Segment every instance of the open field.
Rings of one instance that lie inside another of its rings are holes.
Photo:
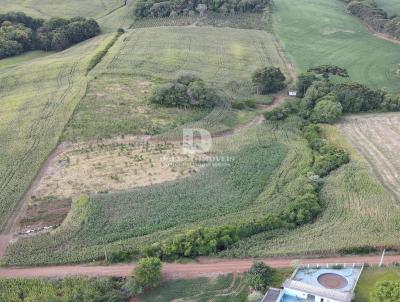
[[[260,234],[238,243],[231,250],[227,250],[224,255],[229,257],[236,256],[242,257],[257,256],[312,254],[332,254],[343,248],[348,248],[362,246],[372,246],[376,247],[398,245],[398,235],[400,228],[400,210],[390,194],[370,173],[370,165],[342,138],[342,134],[332,126],[327,126],[324,132],[329,141],[335,142],[350,152],[352,161],[348,164],[343,166],[328,176],[320,194],[324,207],[324,211],[315,223],[287,232],[278,232],[274,238],[271,233]]]
[[[400,269],[391,267],[383,268],[372,267],[370,268],[365,268],[359,280],[355,293],[356,297],[354,301],[357,302],[366,302],[370,301],[369,298],[373,290],[376,283],[384,281],[400,281]]]
[[[194,72],[209,84],[231,99],[243,99],[254,98],[263,102],[263,99],[252,94],[251,73],[260,66],[276,65],[286,72],[285,64],[279,55],[273,36],[264,31],[206,27],[173,27],[143,28],[131,30],[120,38],[101,62],[93,71],[94,79],[90,83],[87,95],[78,106],[64,133],[63,140],[72,141],[132,134],[159,134],[178,127],[184,124],[204,128],[213,131],[222,131],[227,130],[240,121],[243,116],[239,116],[227,104],[219,105],[212,111],[160,107],[150,104],[147,99],[154,84],[169,80],[175,79],[184,71]],[[203,121],[201,123],[189,124],[199,120]],[[250,118],[255,115],[247,114]]]
[[[0,126],[0,143],[2,147],[0,151],[0,202],[1,206],[0,217],[0,228],[4,227],[7,218],[14,209],[18,201],[29,185],[40,166],[57,143],[58,139],[76,104],[85,91],[86,83],[84,76],[84,69],[92,51],[101,43],[103,36],[78,45],[66,51],[39,59],[23,62],[17,65],[0,69],[0,98],[1,106],[0,113],[1,117]]]
[[[385,88],[390,91],[395,92],[400,91],[400,82],[396,73],[397,67],[400,62],[398,54],[400,50],[400,46],[374,37],[360,21],[345,12],[345,7],[342,1],[318,0],[280,0],[275,2],[276,8],[274,12],[274,28],[284,47],[286,53],[299,71],[304,71],[311,66],[323,64],[332,64],[347,68],[352,80],[357,81],[375,88]]]
[[[122,249],[132,249],[145,243],[154,241],[197,225],[219,225],[231,220],[244,220],[260,217],[270,210],[277,211],[291,200],[292,196],[297,194],[303,185],[297,178],[303,175],[301,171],[311,160],[309,151],[305,143],[298,135],[297,124],[275,129],[272,125],[256,125],[237,135],[215,139],[212,150],[213,156],[222,156],[227,159],[218,165],[208,164],[196,174],[177,181],[140,188],[132,192],[92,195],[87,202],[81,201],[72,205],[72,209],[62,226],[52,233],[18,241],[9,248],[7,260],[9,264],[78,262],[101,258],[104,254],[103,243],[108,250]],[[298,146],[287,155],[289,143]]]
[[[0,68],[10,67],[21,63],[33,60],[39,58],[47,56],[52,54],[54,52],[35,51],[31,51],[20,55],[8,58],[2,59],[0,61]]]
[[[110,12],[114,9],[124,4],[124,0],[73,0],[68,2],[60,0],[0,0],[0,13],[12,11],[22,11],[32,16],[45,18],[54,17],[67,17],[69,18],[78,16],[95,18],[103,16]]]
[[[400,202],[400,181],[399,177],[400,161],[398,155],[398,151],[400,147],[400,129],[399,125],[400,119],[400,114],[395,113],[393,114],[371,114],[346,117],[344,121],[339,125],[342,131],[348,139],[365,158],[370,165],[375,176],[393,197],[399,205]]]
[[[400,13],[400,2],[396,0],[375,0],[379,7],[385,10],[390,16],[393,15],[397,14],[398,16]]]

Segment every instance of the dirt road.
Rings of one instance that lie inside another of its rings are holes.
[[[99,266],[81,265],[23,268],[0,268],[0,277],[13,278],[13,277],[24,278],[30,278],[34,277],[49,278],[72,276],[100,276],[107,277],[105,276],[125,277],[131,275],[134,265],[132,264],[120,264],[122,265]],[[210,277],[223,274],[234,273],[242,273],[248,270],[254,260],[249,259],[239,260],[225,260],[204,258],[195,263],[186,264],[166,263],[163,267],[163,273],[165,278],[170,279],[204,277]],[[353,257],[323,258],[311,258],[299,260],[303,264],[318,264],[322,265],[326,264],[347,263],[360,263],[364,262],[373,265],[379,264],[380,260],[380,256],[355,256]],[[291,267],[295,258],[268,258],[261,260],[272,267],[278,268]],[[400,262],[400,255],[396,256],[385,256],[384,264],[390,264],[394,262]]]

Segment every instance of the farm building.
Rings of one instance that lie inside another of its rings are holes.
[[[290,278],[285,281],[282,289],[270,288],[261,302],[351,302],[354,297],[354,291],[359,278],[363,269],[363,264],[345,264],[342,265],[308,266],[303,266],[296,269]]]

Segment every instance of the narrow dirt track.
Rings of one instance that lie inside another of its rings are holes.
[[[120,277],[130,276],[135,265],[131,264],[121,264],[123,265],[100,266],[81,265],[42,267],[20,268],[0,268],[0,277],[11,278],[52,278],[72,276],[109,277],[109,276]],[[247,271],[253,262],[253,259],[235,260],[221,260],[204,258],[195,263],[186,264],[166,263],[163,267],[163,274],[166,279],[190,278],[203,277],[210,277],[223,274],[236,273],[242,273]],[[380,261],[381,256],[354,256],[350,257],[324,258],[316,258],[300,259],[301,264],[318,264],[322,265],[327,264],[346,263],[350,264],[355,263],[367,263],[371,265],[377,265]],[[280,268],[291,267],[295,258],[267,258],[261,260],[273,268]],[[385,256],[384,264],[390,264],[394,262],[400,262],[400,255],[395,256]]]

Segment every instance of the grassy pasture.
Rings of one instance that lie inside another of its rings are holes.
[[[375,0],[379,7],[383,9],[390,15],[400,14],[400,2],[396,0]]]
[[[400,82],[396,72],[400,60],[398,54],[400,50],[400,46],[377,38],[371,35],[360,21],[345,12],[345,7],[342,1],[318,0],[280,0],[275,2],[276,7],[274,13],[274,27],[289,57],[299,71],[305,71],[308,67],[323,64],[334,64],[347,68],[352,80],[361,82],[375,88],[385,88],[390,91],[397,93],[400,89]]]
[[[227,130],[236,123],[242,119],[227,106],[220,106],[211,112],[190,109],[166,108],[150,104],[147,99],[154,84],[175,78],[183,71],[194,72],[229,98],[241,99],[254,98],[250,80],[252,72],[260,66],[275,65],[286,71],[284,64],[277,51],[272,35],[264,31],[207,27],[193,27],[184,26],[176,27],[138,28],[130,31],[119,39],[100,63],[92,72],[94,78],[90,83],[87,95],[78,106],[64,134],[63,139],[73,141],[91,138],[101,138],[127,134],[158,134],[198,120],[203,120],[201,127],[215,131]]]
[[[0,13],[12,11],[22,11],[32,16],[45,18],[54,17],[67,17],[69,18],[78,16],[95,18],[103,16],[120,6],[124,4],[123,0],[74,0],[70,1],[54,0],[0,0]]]
[[[200,278],[189,280],[178,280],[166,282],[153,291],[139,297],[139,302],[167,302],[177,300],[182,301],[188,301],[205,302],[209,301],[220,302],[226,302],[230,301],[235,302],[239,302],[246,301],[248,292],[248,288],[246,284],[243,276],[237,276],[229,275],[227,276],[220,276],[214,279]]]
[[[376,179],[371,176],[369,164],[342,138],[342,134],[336,130],[332,125],[325,129],[326,137],[332,142],[336,142],[350,151],[352,161],[348,164],[341,167],[326,178],[324,186],[320,194],[325,209],[315,223],[301,227],[292,231],[275,233],[272,239],[270,233],[263,233],[238,243],[235,247],[225,253],[226,256],[260,256],[334,253],[337,249],[369,245],[378,247],[385,245],[397,245],[400,226],[400,211],[391,196]],[[352,144],[355,139],[349,140]]]
[[[4,227],[7,218],[24,192],[28,187],[39,168],[50,152],[56,146],[59,137],[75,106],[84,93],[86,85],[84,74],[84,67],[92,51],[102,42],[103,36],[78,45],[60,53],[6,67],[0,68],[0,143],[1,147],[0,154],[0,229]]]
[[[355,302],[366,302],[370,301],[370,296],[372,293],[376,284],[383,281],[400,281],[400,269],[391,267],[383,268],[372,267],[370,268],[365,268],[359,280],[358,284],[356,288],[355,297]]]

